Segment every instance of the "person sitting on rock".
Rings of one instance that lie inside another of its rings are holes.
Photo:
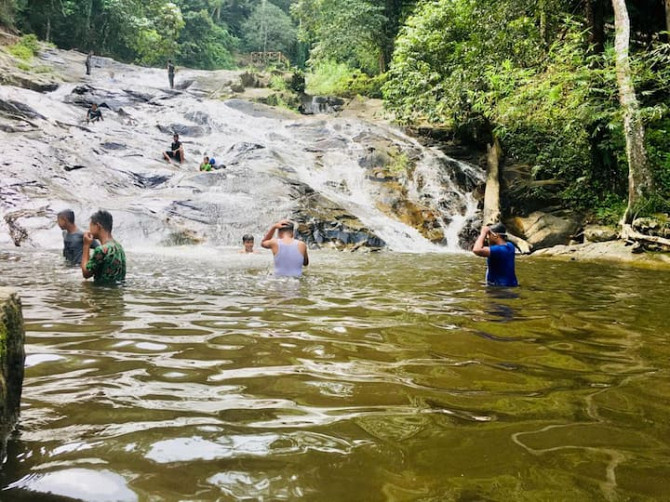
[[[250,234],[246,234],[242,237],[243,249],[238,252],[241,254],[248,254],[257,253],[254,249],[254,236]]]
[[[179,140],[179,135],[175,132],[173,136],[173,141],[171,145],[171,149],[169,151],[165,151],[163,155],[166,161],[171,162],[171,159],[177,159],[181,163],[185,160],[184,151],[182,143]]]
[[[473,253],[479,256],[487,258],[487,266],[486,280],[487,284],[492,286],[515,287],[519,285],[515,274],[515,248],[513,244],[507,241],[507,235],[505,226],[500,222],[490,227],[484,225],[473,248]]]
[[[93,103],[89,109],[87,113],[87,123],[100,121],[104,121],[102,114],[97,104]]]
[[[83,239],[84,244],[81,265],[82,274],[84,278],[94,277],[94,283],[98,285],[113,285],[125,280],[126,272],[126,259],[124,250],[120,243],[116,242],[112,236],[113,220],[112,215],[104,210],[99,210],[91,216],[89,228],[89,232],[85,233]],[[101,244],[90,255],[90,249],[94,239],[98,239]]]
[[[305,242],[294,239],[294,224],[287,220],[282,220],[271,227],[266,234],[261,244],[263,248],[272,250],[274,257],[274,275],[281,277],[301,277],[303,266],[308,266],[309,262],[307,248]],[[278,231],[277,238],[274,238],[275,231]]]
[[[64,244],[63,251],[63,255],[68,265],[73,266],[79,266],[82,260],[83,246],[83,241],[84,233],[75,225],[75,214],[70,208],[57,213],[57,223],[63,232],[63,240]],[[94,240],[91,244],[91,248],[95,248],[99,246],[98,242]]]
[[[208,172],[212,170],[212,166],[210,162],[210,158],[208,156],[204,156],[203,161],[200,165],[200,171],[203,171]]]

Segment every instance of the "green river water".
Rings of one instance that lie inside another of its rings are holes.
[[[301,281],[269,278],[270,255],[242,256],[233,251],[198,248],[129,253],[128,285],[111,290],[82,283],[77,270],[62,267],[57,251],[0,251],[0,285],[18,288],[24,304],[28,354],[21,423],[0,476],[0,500],[174,501],[247,500],[390,501],[419,500],[499,501],[670,500],[670,336],[667,293],[670,272],[635,269],[616,265],[569,263],[522,258],[517,265],[521,288],[499,291],[482,286],[485,261],[468,255],[353,254],[314,252],[308,273]]]

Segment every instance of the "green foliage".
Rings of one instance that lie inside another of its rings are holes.
[[[313,66],[312,71],[306,75],[306,89],[309,94],[320,95],[340,95],[345,94],[348,90],[348,82],[352,79],[354,72],[347,64],[330,61],[325,61]]]
[[[250,16],[242,25],[244,44],[247,51],[281,52],[288,56],[293,53],[296,42],[296,30],[290,17],[282,9],[270,2],[262,0],[253,10]]]
[[[56,3],[49,0],[32,0],[21,5],[18,21],[19,26],[23,31],[35,33],[63,48],[92,49],[97,53],[110,55],[123,61],[134,61],[142,64],[164,66],[168,58],[174,58],[179,64],[201,68],[231,67],[233,63],[232,52],[237,44],[237,38],[231,33],[226,24],[225,10],[228,5],[227,0],[147,0],[62,0]]]
[[[372,98],[381,99],[383,96],[382,89],[386,81],[387,74],[372,76],[359,72],[354,74],[347,84],[348,93],[352,95],[358,95]]]
[[[385,81],[386,75],[380,75],[371,77],[358,69],[353,69],[346,64],[332,61],[325,61],[314,66],[311,72],[306,75],[307,93],[317,95],[346,96],[360,95],[377,98],[381,98],[381,89]]]
[[[17,5],[15,0],[0,0],[0,26],[6,26],[10,27],[14,26],[15,20],[15,14]]]
[[[188,12],[184,15],[185,27],[181,33],[179,54],[177,61],[181,64],[197,68],[209,69],[222,68],[230,68],[234,67],[232,53],[238,42],[224,27],[215,23],[206,10]]]
[[[35,35],[30,34],[22,37],[20,39],[17,43],[9,47],[8,50],[13,56],[23,61],[30,61],[39,53],[39,41]]]
[[[129,39],[129,45],[137,52],[136,61],[141,64],[152,65],[157,65],[174,56],[177,52],[179,35],[185,24],[181,11],[178,6],[172,3],[167,3],[156,9],[152,21],[146,18],[135,20],[136,30],[133,37]]]
[[[291,80],[290,87],[293,92],[300,94],[304,93],[306,88],[306,81],[305,76],[303,71],[299,70],[295,70],[292,75]]]
[[[601,201],[600,202],[595,209],[595,216],[600,223],[607,225],[618,225],[626,209],[627,205],[625,198],[620,197],[610,194]]]
[[[382,50],[383,29],[386,19],[383,7],[370,0],[299,0],[291,9],[300,22],[299,37],[304,41],[312,44],[310,59],[312,66],[316,67],[322,64],[342,63],[352,68],[357,68],[373,74],[379,71],[379,62]]]
[[[407,175],[412,167],[411,163],[407,154],[403,152],[400,152],[392,156],[392,161],[388,168],[390,173],[394,176],[400,176]]]
[[[492,131],[501,139],[508,161],[531,165],[532,180],[518,197],[540,204],[564,203],[573,207],[592,208],[604,219],[611,220],[619,216],[627,193],[627,166],[613,50],[609,45],[602,54],[590,54],[581,20],[568,15],[569,5],[558,0],[530,3],[519,0],[439,0],[420,4],[413,16],[409,18],[398,39],[388,80],[383,89],[388,106],[403,123],[423,121],[435,122],[489,141]],[[670,48],[665,44],[633,57],[636,85],[648,131],[647,147],[659,193],[667,195],[670,182],[668,124],[668,105],[670,94]],[[648,201],[648,206],[659,210],[658,201]]]
[[[279,91],[286,91],[288,88],[288,86],[282,75],[273,75],[270,79],[269,83],[269,87],[274,90]]]

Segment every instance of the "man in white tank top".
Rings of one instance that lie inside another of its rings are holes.
[[[305,242],[294,239],[294,227],[293,223],[287,220],[282,220],[271,227],[266,234],[261,244],[263,248],[272,250],[274,257],[274,274],[277,276],[300,277],[302,273],[303,266],[307,266],[309,263],[307,248]],[[279,231],[276,239],[275,237],[275,231]]]

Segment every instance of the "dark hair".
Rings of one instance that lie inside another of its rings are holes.
[[[504,237],[506,236],[506,229],[505,225],[499,222],[489,227],[490,231],[496,234],[500,235]]]
[[[292,222],[287,222],[283,224],[278,229],[280,233],[283,232],[289,232],[287,231],[293,232],[294,230],[294,226]]]
[[[95,224],[99,224],[104,230],[111,233],[113,226],[113,220],[112,215],[108,212],[101,209],[95,213],[91,216],[90,221]]]
[[[245,234],[242,238],[242,242],[253,242],[254,240],[254,236],[250,234]]]
[[[74,212],[70,209],[66,209],[59,212],[57,215],[58,218],[62,218],[69,222],[69,223],[74,224],[75,222],[75,216]]]

